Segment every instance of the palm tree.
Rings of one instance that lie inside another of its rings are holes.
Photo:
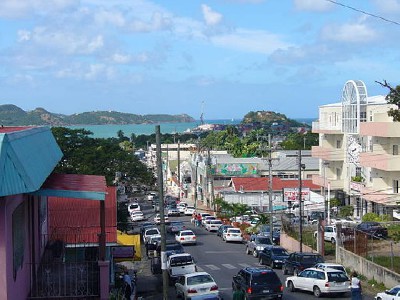
[[[255,226],[257,229],[263,225],[269,224],[270,218],[271,217],[267,214],[259,214],[258,217],[259,218]]]

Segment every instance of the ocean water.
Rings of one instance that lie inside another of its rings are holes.
[[[163,134],[170,133],[183,133],[200,125],[200,121],[194,121],[196,122],[184,123],[171,123],[149,124],[139,124],[117,125],[83,125],[67,126],[68,128],[75,129],[79,129],[83,128],[92,132],[94,134],[90,137],[97,138],[108,138],[117,137],[118,130],[122,130],[125,136],[129,137],[133,133],[136,135],[148,135],[155,134],[156,125],[160,125],[160,132]],[[227,120],[221,119],[223,120],[205,120],[205,123],[214,124],[220,124],[231,125],[238,124],[242,121],[239,119],[235,119]],[[315,120],[314,118],[301,118],[295,120],[311,125],[311,122]]]

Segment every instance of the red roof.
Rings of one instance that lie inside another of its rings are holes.
[[[269,177],[233,177],[232,181],[235,192],[244,191],[242,192],[259,191],[269,191]],[[281,191],[285,188],[299,188],[299,180],[290,180],[282,179],[278,177],[272,177],[272,191]],[[320,190],[320,186],[313,184],[311,180],[302,180],[302,188],[308,188],[311,190]]]
[[[100,200],[92,200],[71,198],[55,197],[48,197],[49,225],[51,234],[50,238],[54,240],[59,238],[68,244],[93,243],[98,243],[98,235],[101,231],[100,224]],[[105,216],[106,238],[107,243],[117,243],[117,200],[116,187],[106,187],[107,193],[105,199]]]
[[[106,192],[106,181],[104,176],[94,175],[68,174],[58,174],[54,173],[48,177],[44,184],[42,185],[41,189],[63,190],[70,191],[75,191],[98,192]]]
[[[8,126],[0,126],[0,133],[7,133],[19,131],[25,130],[34,127],[32,126]]]

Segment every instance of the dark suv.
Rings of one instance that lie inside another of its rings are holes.
[[[261,265],[268,265],[272,268],[280,268],[282,267],[285,260],[289,257],[289,253],[283,247],[279,246],[273,246],[271,247],[267,247],[262,250],[259,254],[259,261]]]
[[[282,268],[285,275],[289,273],[292,274],[297,275],[303,270],[307,268],[309,268],[317,264],[318,263],[323,263],[324,259],[321,255],[317,253],[303,252],[295,252],[290,254],[288,258],[284,261]]]
[[[355,229],[362,232],[367,233],[368,237],[381,238],[386,238],[388,237],[388,233],[387,228],[381,225],[380,223],[370,221],[372,222],[363,222],[357,225]]]
[[[232,287],[234,291],[241,291],[245,294],[245,299],[282,299],[283,290],[283,286],[278,276],[275,271],[270,268],[266,267],[247,267],[240,270],[237,275],[233,276]]]

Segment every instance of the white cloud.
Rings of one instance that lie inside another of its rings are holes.
[[[136,19],[132,21],[128,24],[128,28],[132,31],[137,32],[148,32],[165,30],[169,30],[171,27],[173,23],[170,17],[163,14],[159,12],[155,12],[149,21],[144,21],[140,19]]]
[[[294,0],[294,4],[296,9],[298,10],[309,11],[317,11],[321,12],[330,10],[333,8],[333,4],[327,1],[319,0]]]
[[[201,7],[202,9],[203,17],[207,26],[215,26],[219,24],[222,20],[223,16],[221,14],[214,11],[208,6],[204,4],[203,3]]]
[[[18,30],[17,34],[18,38],[18,42],[20,42],[29,41],[31,38],[31,33],[27,30]]]
[[[228,48],[249,52],[265,54],[269,54],[281,48],[286,48],[290,46],[290,45],[280,40],[279,36],[263,31],[240,29],[230,34],[221,35],[212,37],[211,40],[214,44]]]
[[[116,53],[112,55],[112,61],[119,64],[125,64],[130,62],[131,61],[131,57],[130,55],[126,55],[118,53]]]
[[[61,11],[67,8],[74,7],[79,3],[79,0],[16,0],[0,0],[0,17],[11,18],[19,18],[27,16],[32,16],[37,14],[54,13]]]
[[[378,0],[373,0],[373,2],[380,12],[390,14],[400,13],[400,0],[384,0],[386,1]]]
[[[126,21],[122,13],[117,11],[109,11],[102,9],[101,10],[94,13],[94,19],[96,23],[102,26],[106,26],[109,25],[114,26],[121,27],[125,25]]]
[[[321,38],[324,40],[336,41],[340,42],[353,43],[364,43],[369,42],[373,40],[378,36],[374,29],[370,28],[366,24],[360,23],[352,23],[337,25],[331,24],[324,27],[321,31]]]

